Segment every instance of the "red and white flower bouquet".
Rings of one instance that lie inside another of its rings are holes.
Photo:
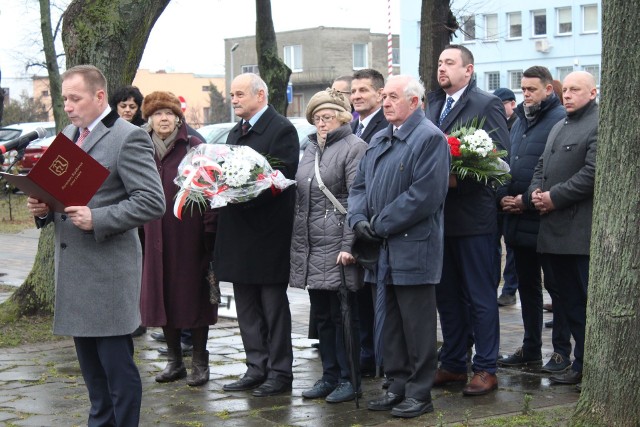
[[[279,171],[274,169],[264,156],[247,146],[231,146],[223,144],[200,144],[190,150],[181,162],[178,168],[178,175],[174,181],[180,188],[174,203],[174,214],[177,218],[181,218],[182,212],[185,207],[195,204],[200,205],[207,203],[213,208],[223,207],[229,203],[240,203],[248,201],[256,197],[264,191],[270,189],[274,192],[279,192],[291,185],[295,184],[295,180],[288,179]]]
[[[472,121],[451,131],[447,138],[452,158],[451,165],[451,173],[456,175],[462,179],[468,176],[486,185],[490,181],[494,181],[501,185],[509,179],[509,165],[501,158],[507,156],[507,151],[498,149],[489,135],[482,127],[484,120],[479,122],[476,117]]]

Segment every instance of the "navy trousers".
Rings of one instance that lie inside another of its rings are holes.
[[[76,351],[83,377],[88,391],[91,404],[88,421],[88,427],[115,426],[119,427],[138,426],[139,421],[142,393],[142,387],[139,372],[133,358],[134,349],[132,337],[129,335],[106,337],[74,337]]]
[[[495,234],[486,234],[473,236],[455,237],[445,237],[443,267],[441,282],[436,287],[437,305],[443,338],[443,343],[440,354],[441,365],[446,370],[457,373],[467,372],[466,361],[469,337],[474,336],[476,352],[473,359],[473,372],[484,371],[495,374],[497,367],[497,359],[499,348],[499,315],[496,294],[497,287],[494,272]]]
[[[577,372],[582,372],[583,363],[586,317],[589,264],[589,255],[572,255],[542,254],[544,261],[552,271],[554,281],[553,291],[557,298],[553,299],[554,325],[555,330],[556,311],[565,315],[570,332],[575,341],[574,358],[572,369]]]
[[[363,288],[359,289],[356,293],[358,310],[359,324],[359,332],[361,349],[360,356],[360,367],[363,368],[375,367],[374,332],[374,299],[375,285],[370,283],[365,283]]]

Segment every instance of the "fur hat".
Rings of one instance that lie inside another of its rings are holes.
[[[315,124],[313,121],[313,116],[316,111],[323,109],[332,109],[337,111],[351,114],[351,104],[344,94],[333,89],[327,88],[326,90],[318,92],[312,96],[307,106],[306,113],[306,118],[310,124]]]
[[[183,119],[183,113],[181,107],[181,103],[177,96],[170,92],[156,91],[149,94],[144,98],[141,109],[144,119],[147,119],[157,111],[161,109],[170,109],[178,118]]]

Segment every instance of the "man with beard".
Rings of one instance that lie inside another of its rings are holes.
[[[499,344],[499,319],[494,268],[495,242],[497,230],[497,210],[494,190],[491,186],[468,177],[461,179],[451,174],[444,212],[444,256],[441,282],[436,288],[437,303],[443,337],[443,343],[440,354],[441,365],[436,374],[434,386],[442,386],[449,383],[467,383],[467,354],[469,342],[472,337],[475,341],[476,353],[473,359],[473,378],[463,389],[463,395],[482,395],[496,389],[498,384],[496,375]],[[508,148],[509,138],[504,108],[499,98],[477,88],[474,76],[474,61],[472,53],[464,46],[448,45],[440,55],[438,63],[438,81],[441,89],[429,94],[426,114],[443,132],[447,133],[476,119],[483,122],[483,128],[498,145],[499,149]]]
[[[540,215],[530,203],[528,191],[535,166],[544,150],[546,142],[552,127],[565,117],[565,111],[559,99],[554,93],[551,74],[547,68],[540,66],[534,66],[524,71],[521,84],[524,101],[516,108],[514,114],[518,116],[511,130],[511,154],[510,158],[511,180],[498,189],[498,200],[504,214],[504,232],[505,242],[513,248],[518,280],[524,330],[523,345],[511,355],[498,361],[499,366],[514,367],[540,364],[542,359],[541,351],[542,343],[542,286],[541,267],[544,272],[544,280],[553,300],[557,299],[551,273],[548,267],[541,263],[541,257],[535,252],[540,219]],[[543,371],[554,373],[564,371],[570,364],[569,358],[571,347],[566,321],[560,312],[556,312],[552,340],[554,351],[548,363],[543,367]]]
[[[587,72],[578,71],[568,74],[563,83],[563,95],[567,116],[551,129],[544,151],[537,164],[528,193],[530,202],[540,212],[540,227],[537,240],[537,252],[541,254],[543,262],[549,266],[553,277],[554,289],[548,289],[551,294],[556,293],[559,297],[553,300],[553,310],[564,313],[575,341],[574,354],[575,359],[569,371],[549,377],[551,382],[562,384],[579,384],[582,377],[590,248],[598,127],[598,106],[596,102],[597,91],[594,77]]]

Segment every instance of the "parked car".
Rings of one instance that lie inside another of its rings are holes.
[[[24,152],[24,158],[18,165],[18,169],[21,173],[25,173],[29,171],[51,143],[56,133],[55,122],[31,122],[27,123],[19,123],[0,128],[0,144],[7,142],[33,131],[40,127],[44,128],[47,134],[47,137],[35,140],[28,145]],[[17,153],[15,150],[5,155],[5,163],[2,168],[9,167]],[[28,155],[30,159],[27,162],[28,166],[23,166],[24,160]]]
[[[204,126],[196,130],[205,138],[207,144],[225,144],[229,131],[237,124],[233,122],[229,122],[227,123],[221,123]],[[315,126],[308,123],[305,118],[295,117],[288,118],[297,130],[300,147],[300,158],[309,142],[308,136],[316,131]]]

